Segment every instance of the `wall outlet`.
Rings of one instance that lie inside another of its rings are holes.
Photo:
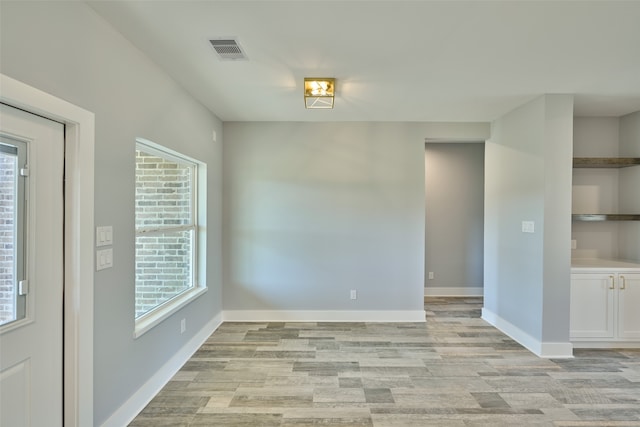
[[[429,272],[428,275],[428,279],[430,280],[434,279],[434,272]]]
[[[522,221],[522,232],[525,233],[534,233],[535,231],[535,225],[534,221]]]
[[[350,292],[350,299],[352,300],[356,300],[357,298],[357,290],[353,289]]]
[[[185,332],[186,330],[186,320],[184,317],[181,321],[180,326],[180,332],[181,334]]]
[[[571,249],[577,249],[577,240],[573,240],[572,238],[571,243]]]

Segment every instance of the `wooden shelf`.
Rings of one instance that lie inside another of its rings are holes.
[[[616,221],[640,221],[640,214],[572,214],[572,221],[581,222],[593,222]]]
[[[640,158],[611,158],[589,157],[583,158],[573,158],[573,168],[622,168],[640,165]]]
[[[621,158],[599,157],[577,157],[573,159],[573,168],[622,168],[636,166],[640,166],[640,158]],[[572,214],[572,221],[577,222],[594,222],[617,221],[640,221],[640,214]]]

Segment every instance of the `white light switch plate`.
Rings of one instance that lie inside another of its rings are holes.
[[[112,245],[113,243],[113,226],[102,226],[100,227],[96,227],[96,246],[98,247]]]
[[[535,226],[533,221],[522,221],[522,232],[525,233],[534,233],[535,229]]]
[[[113,267],[113,249],[112,248],[106,249],[96,251],[96,270],[99,271],[104,269]]]

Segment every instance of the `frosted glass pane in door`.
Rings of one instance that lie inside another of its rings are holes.
[[[0,325],[9,323],[24,317],[24,299],[18,295],[18,264],[19,260],[18,223],[18,151],[16,147],[8,143],[0,142]]]

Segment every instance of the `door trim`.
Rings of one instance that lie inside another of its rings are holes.
[[[93,426],[93,295],[94,273],[93,267],[94,191],[94,161],[95,117],[93,113],[4,75],[0,73],[0,101],[15,107],[65,124],[65,194],[64,307],[64,427]]]

